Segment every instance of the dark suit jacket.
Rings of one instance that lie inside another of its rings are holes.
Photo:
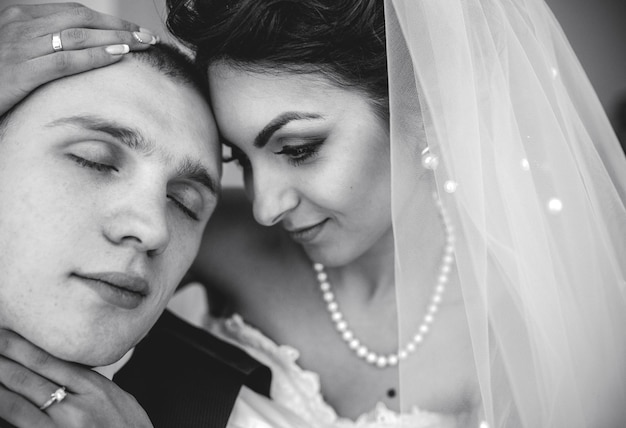
[[[271,379],[270,370],[238,348],[226,343],[206,332],[190,325],[167,310],[148,334],[136,347],[131,359],[114,377],[114,382],[133,395],[146,411],[155,428],[221,428],[225,427],[240,389],[244,384],[257,392],[268,396]],[[10,424],[0,418],[0,428],[15,428]]]
[[[203,330],[194,327],[171,313],[166,311],[145,338],[137,345],[131,359],[114,377],[114,382],[133,395],[147,412],[155,428],[213,428],[225,427],[240,389],[244,384],[259,393],[268,396],[271,379],[270,370],[243,351],[217,338]]]

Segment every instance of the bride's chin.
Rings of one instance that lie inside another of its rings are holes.
[[[310,260],[314,263],[320,263],[329,268],[345,266],[354,260],[359,256],[343,249],[340,249],[327,246],[303,246],[305,252]]]

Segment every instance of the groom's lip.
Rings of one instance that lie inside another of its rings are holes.
[[[133,309],[139,306],[149,293],[149,283],[142,277],[121,272],[108,272],[86,273],[80,273],[73,273],[72,276],[76,278],[96,292],[104,301],[113,305],[126,309]]]

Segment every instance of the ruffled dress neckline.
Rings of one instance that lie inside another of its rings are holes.
[[[422,428],[441,428],[456,427],[455,419],[450,416],[425,411],[415,408],[409,413],[399,413],[387,408],[383,402],[376,405],[374,409],[360,416],[356,420],[340,417],[330,405],[324,401],[321,391],[319,374],[301,368],[297,363],[300,354],[298,350],[288,345],[279,345],[265,335],[259,330],[247,324],[240,315],[235,314],[229,318],[208,318],[205,323],[205,328],[217,336],[243,349],[271,369],[273,377],[271,392],[272,402],[289,412],[294,413],[310,427],[369,428],[401,427]]]

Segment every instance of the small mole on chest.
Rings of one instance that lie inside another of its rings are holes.
[[[395,388],[389,388],[386,393],[387,397],[392,398],[394,398],[396,396],[396,392]]]

